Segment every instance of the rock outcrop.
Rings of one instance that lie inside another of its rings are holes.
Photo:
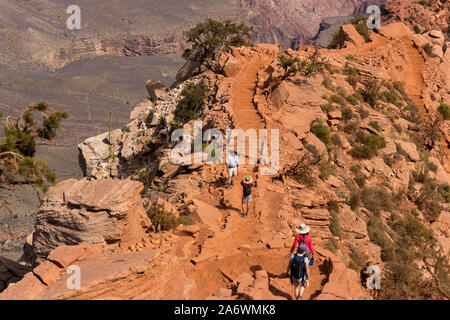
[[[176,257],[168,255],[162,255],[156,250],[144,250],[137,252],[117,254],[112,254],[101,245],[91,245],[83,244],[76,246],[60,246],[50,253],[49,260],[40,265],[31,272],[27,273],[21,281],[11,284],[4,292],[0,293],[0,300],[59,300],[63,299],[90,300],[121,300],[146,299],[150,300],[169,299],[192,299],[196,292],[196,284],[184,274]],[[71,277],[75,276],[74,269],[80,277],[79,288],[75,279],[72,283]]]
[[[50,189],[43,201],[40,209],[36,215],[36,230],[33,237],[33,249],[37,263],[43,262],[52,250],[62,245],[75,245],[83,243],[100,243],[115,244],[125,249],[145,243],[145,231],[151,224],[141,203],[140,193],[143,187],[141,183],[128,180],[112,180],[108,179],[91,181],[84,179],[79,181],[71,179],[59,183]]]

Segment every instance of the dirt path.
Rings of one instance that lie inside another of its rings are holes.
[[[211,238],[206,240],[201,254],[206,258],[188,270],[188,274],[198,283],[203,283],[196,298],[204,299],[217,289],[222,287],[231,287],[230,279],[234,279],[244,272],[251,274],[255,271],[262,269],[267,271],[274,282],[270,289],[274,295],[282,299],[292,299],[293,290],[288,279],[283,276],[287,268],[289,248],[272,250],[265,247],[266,243],[260,241],[266,236],[274,236],[271,230],[279,230],[280,222],[278,212],[282,209],[279,200],[280,194],[265,188],[272,183],[271,177],[259,175],[257,164],[244,164],[239,166],[238,175],[234,178],[235,185],[230,188],[220,187],[228,206],[223,212],[224,220],[222,229]],[[257,80],[257,72],[265,64],[272,60],[261,61],[257,58],[252,58],[245,66],[236,77],[232,84],[232,107],[236,117],[236,128],[245,130],[266,128],[258,113],[253,102]],[[252,194],[253,200],[247,217],[241,217],[242,199],[242,188],[240,184],[245,175],[252,175],[255,184]],[[304,299],[314,298],[321,290],[326,279],[327,275],[319,270],[320,262],[312,268],[311,287],[305,290]],[[245,149],[245,154],[249,154],[249,145]],[[213,253],[217,258],[209,258]],[[238,154],[244,151],[238,149]]]
[[[407,73],[408,75],[405,82],[405,90],[407,94],[414,102],[422,113],[424,115],[428,113],[423,102],[421,96],[423,89],[425,89],[425,85],[422,74],[425,66],[425,62],[423,58],[417,49],[413,46],[413,42],[406,36],[401,38],[401,41],[408,67]]]

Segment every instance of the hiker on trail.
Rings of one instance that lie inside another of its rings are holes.
[[[291,284],[294,285],[294,292],[296,300],[302,300],[303,295],[305,288],[309,286],[310,269],[309,268],[309,260],[306,256],[308,249],[305,244],[300,245],[296,254],[292,254],[290,258],[287,270],[287,274],[290,278]]]
[[[242,214],[243,216],[247,216],[252,198],[252,194],[251,196],[252,191],[252,187],[255,185],[251,182],[253,182],[253,178],[250,176],[245,176],[243,180],[241,182],[242,188],[243,186],[242,206]]]
[[[314,254],[315,254],[312,242],[312,239],[310,235],[309,236],[310,227],[305,224],[302,224],[296,228],[296,231],[297,235],[295,239],[294,243],[290,251],[290,255],[294,253],[297,246],[304,244],[307,248],[306,256],[312,264],[313,260],[314,262]]]
[[[227,168],[228,166],[229,183],[228,187],[234,185],[233,178],[233,177],[237,175],[237,170],[239,162],[239,159],[237,155],[237,151],[234,151],[233,154],[230,153],[227,158],[226,160]]]

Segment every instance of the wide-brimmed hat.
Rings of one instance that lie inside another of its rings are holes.
[[[251,176],[245,176],[243,180],[244,183],[251,183],[253,181],[253,177]]]
[[[309,233],[310,229],[310,227],[303,223],[304,224],[302,224],[295,229],[296,232],[300,234],[305,234]]]

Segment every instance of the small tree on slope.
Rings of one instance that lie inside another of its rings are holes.
[[[32,184],[42,190],[46,190],[49,184],[53,184],[57,177],[55,173],[49,169],[44,161],[37,160],[34,156],[36,151],[36,139],[51,141],[56,135],[56,131],[60,126],[61,119],[67,119],[68,113],[64,111],[57,111],[50,108],[47,103],[41,102],[27,106],[18,117],[9,116],[5,118],[2,112],[0,112],[0,120],[5,120],[4,135],[0,141],[0,188],[9,188],[14,185]],[[8,201],[0,195],[0,210],[11,213],[11,211],[8,206]],[[40,121],[36,120],[37,117]]]
[[[207,21],[199,24],[184,33],[187,38],[186,42],[191,47],[186,49],[183,55],[184,59],[201,63],[211,70],[217,73],[223,73],[223,67],[219,62],[221,54],[225,52],[229,52],[231,46],[237,47],[251,45],[253,44],[246,39],[253,30],[253,27],[242,24],[236,24],[228,20],[224,22],[208,19]]]

